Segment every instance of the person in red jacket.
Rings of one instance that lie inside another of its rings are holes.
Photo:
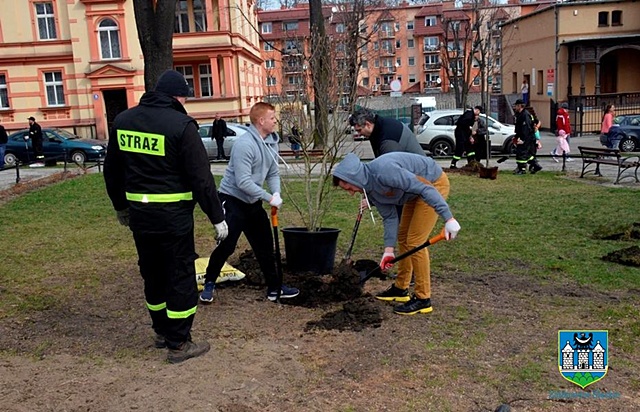
[[[570,141],[571,129],[571,125],[568,110],[568,103],[564,102],[557,111],[556,120],[556,136],[558,136],[561,130],[565,132],[567,145],[568,145]],[[555,150],[551,152],[552,157],[558,155]]]

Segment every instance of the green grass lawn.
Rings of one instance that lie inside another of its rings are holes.
[[[565,179],[553,173],[541,173],[535,176],[520,177],[502,173],[495,181],[454,174],[450,178],[452,187],[449,203],[462,228],[458,238],[447,246],[447,254],[434,257],[433,268],[469,272],[480,266],[549,280],[569,277],[602,290],[640,288],[640,269],[609,263],[600,259],[604,254],[635,244],[631,242],[597,240],[592,236],[600,226],[613,227],[638,221],[638,191],[624,188],[608,188]],[[0,266],[1,280],[0,319],[18,312],[25,314],[45,308],[50,301],[65,298],[88,286],[97,285],[113,263],[134,261],[136,254],[130,232],[117,223],[100,174],[89,174],[25,194],[0,206]],[[322,226],[340,228],[337,260],[341,259],[347,249],[360,200],[336,188],[330,211]],[[354,259],[378,259],[382,251],[382,222],[377,213],[375,226],[366,213],[360,228],[353,255]],[[207,256],[213,246],[213,228],[200,210],[196,209],[197,253]],[[280,227],[297,226],[301,221],[292,209],[287,207],[287,194],[280,216]]]

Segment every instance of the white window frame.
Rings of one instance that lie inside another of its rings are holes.
[[[9,105],[8,92],[6,77],[6,73],[0,73],[0,109],[7,109],[11,107]]]
[[[345,31],[345,27],[344,23],[337,23],[336,26],[336,33],[344,33]]]
[[[406,29],[409,30],[414,30],[415,25],[414,21],[407,21],[406,25]]]
[[[272,76],[267,76],[266,80],[266,84],[268,87],[272,86],[276,86],[276,77]]]
[[[414,38],[411,38],[407,39],[407,47],[408,49],[412,49],[415,48],[415,40]]]
[[[416,75],[414,74],[409,74],[408,77],[408,82],[411,83],[415,83],[417,79],[416,80]]]
[[[55,14],[53,6],[53,2],[38,2],[34,3],[38,29],[39,40],[53,40],[57,39],[57,34],[55,22]]]
[[[271,34],[273,31],[273,26],[272,22],[263,22],[261,25],[261,33],[264,34]]]
[[[295,20],[296,21],[284,21],[282,27],[284,32],[291,31],[297,31],[299,28],[299,21]]]
[[[213,97],[214,92],[213,87],[213,79],[212,72],[210,64],[201,64],[198,66],[200,90],[201,97]]]
[[[269,59],[265,60],[265,65],[266,69],[272,69],[276,68],[276,64],[275,59]]]
[[[415,66],[415,57],[411,56],[409,57],[408,58],[408,66]]]
[[[64,85],[61,71],[52,71],[48,72],[43,72],[43,81],[46,93],[47,105],[49,107],[56,107],[65,106]]]
[[[437,17],[435,16],[426,16],[424,19],[424,23],[425,27],[435,27],[437,24]]]
[[[264,42],[263,50],[266,51],[271,51],[276,50],[271,42]]]
[[[195,93],[194,82],[194,73],[193,66],[189,65],[181,65],[175,67],[175,70],[181,73],[184,77],[187,82],[190,89],[189,97],[193,97],[193,93]]]
[[[118,22],[111,18],[105,18],[98,24],[98,39],[100,47],[101,60],[116,60],[122,58],[121,44],[120,43]],[[102,26],[106,23],[111,23],[114,25]],[[108,51],[108,55],[104,54]]]
[[[177,0],[176,4],[174,33],[187,33],[192,32],[191,27],[192,21],[194,28],[193,32],[204,32],[207,30],[206,15],[206,5],[205,0]]]

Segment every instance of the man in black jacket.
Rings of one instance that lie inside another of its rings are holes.
[[[217,160],[225,160],[226,158],[223,145],[225,137],[227,134],[227,125],[224,119],[223,120],[217,112],[212,127],[212,138],[215,139],[217,147]]]
[[[349,122],[360,135],[368,137],[375,157],[379,156],[386,153],[399,151],[425,155],[424,150],[422,149],[415,136],[408,127],[401,122],[395,119],[382,117],[367,109],[360,109],[349,116]]]
[[[30,167],[43,167],[44,165],[43,139],[43,135],[41,127],[33,116],[28,118],[30,127],[29,128],[29,137],[32,142],[32,146],[35,154],[36,162],[30,165]]]
[[[4,169],[4,165],[5,165],[4,159],[6,147],[6,145],[8,141],[8,137],[5,129],[4,126],[0,125],[0,170]]]
[[[193,343],[190,334],[198,300],[194,261],[197,256],[195,252],[193,212],[196,202],[214,225],[219,242],[227,236],[228,230],[204,146],[199,135],[197,122],[187,114],[183,105],[189,93],[188,84],[180,72],[169,70],[161,75],[154,91],[145,93],[137,106],[121,113],[116,117],[111,131],[104,168],[104,177],[108,194],[116,211],[119,222],[132,230],[139,258],[138,262],[144,282],[145,299],[156,335],[155,345],[159,348],[168,347],[168,362],[177,363],[206,353],[210,347],[208,342]]]

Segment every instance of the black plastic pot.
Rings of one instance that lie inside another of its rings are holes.
[[[341,229],[327,228],[321,228],[315,231],[310,231],[305,228],[283,228],[282,230],[285,246],[287,266],[290,271],[299,272],[312,272],[320,275],[331,273],[333,269],[335,259],[337,239]]]

